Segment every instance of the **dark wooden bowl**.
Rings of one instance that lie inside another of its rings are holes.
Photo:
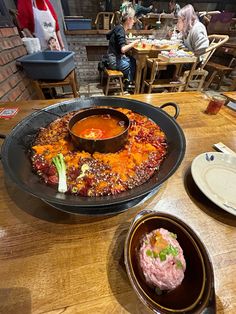
[[[182,221],[175,217],[168,214],[144,211],[137,215],[132,224],[128,232],[125,244],[125,248],[124,252],[126,269],[131,283],[135,291],[142,302],[155,313],[199,313],[207,306],[212,295],[212,288],[214,291],[214,278],[212,266],[205,248],[201,241],[191,228]],[[158,228],[164,228],[176,234],[179,243],[183,250],[186,263],[186,269],[184,278],[180,286],[171,291],[163,292],[162,295],[157,295],[154,289],[147,285],[139,265],[138,253],[140,248],[142,236]]]
[[[98,152],[105,153],[114,153],[118,151],[123,148],[127,141],[130,124],[129,118],[121,112],[117,110],[109,108],[101,108],[97,107],[91,109],[83,110],[72,117],[69,122],[69,131],[72,138],[73,143],[79,150],[83,150],[90,153]],[[72,128],[75,123],[87,117],[94,115],[104,115],[108,114],[114,117],[117,117],[122,120],[125,124],[125,130],[121,133],[116,136],[110,138],[102,139],[88,139],[78,136],[72,132]]]

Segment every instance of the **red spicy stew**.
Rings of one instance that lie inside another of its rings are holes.
[[[117,117],[108,114],[104,115],[93,115],[80,120],[75,123],[72,128],[72,132],[77,136],[88,139],[105,139],[114,137],[124,132],[125,130],[125,125],[124,121],[122,121]]]

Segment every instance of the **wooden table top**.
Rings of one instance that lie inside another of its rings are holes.
[[[157,46],[152,44],[146,43],[145,43],[144,47],[137,45],[132,48],[133,51],[139,54],[147,54],[153,51],[153,52],[157,52],[159,53],[164,50],[167,51],[168,51],[175,48],[175,49],[179,47],[176,45],[167,45]]]
[[[123,263],[123,250],[125,238],[131,221],[137,213],[145,208],[169,213],[180,218],[192,227],[206,246],[214,267],[217,313],[231,314],[236,313],[236,217],[224,211],[205,197],[196,186],[190,174],[191,161],[199,154],[209,151],[214,151],[212,144],[222,142],[236,152],[236,113],[225,106],[215,117],[204,113],[208,100],[206,96],[197,92],[169,93],[127,96],[157,106],[169,101],[177,102],[180,107],[180,114],[177,121],[184,131],[186,139],[186,152],[183,162],[173,176],[164,183],[158,193],[144,203],[117,215],[108,217],[91,217],[70,215],[56,210],[45,203],[21,191],[9,181],[3,172],[2,165],[0,165],[1,180],[0,185],[0,313],[28,314],[33,313],[55,314],[90,313],[122,313],[143,314],[148,312],[137,297],[130,284]],[[0,120],[0,133],[7,134],[17,122],[37,108],[41,108],[60,100],[41,101],[36,100],[0,104],[4,107],[20,107],[19,113],[12,120]]]
[[[229,92],[223,92],[222,94],[228,98],[228,99],[233,101],[236,102],[236,91],[233,91]]]

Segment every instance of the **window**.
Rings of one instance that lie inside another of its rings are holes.
[[[0,28],[3,27],[12,27],[14,26],[8,11],[5,5],[3,0],[0,0]]]

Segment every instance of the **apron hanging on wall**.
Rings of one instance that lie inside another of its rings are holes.
[[[56,33],[55,28],[56,30],[56,22],[50,10],[45,2],[46,7],[46,11],[44,10],[39,10],[37,7],[36,0],[32,0],[32,3],[34,19],[35,30],[34,33],[35,37],[39,38],[42,50],[48,49],[52,50],[56,50],[61,51],[60,47]]]

